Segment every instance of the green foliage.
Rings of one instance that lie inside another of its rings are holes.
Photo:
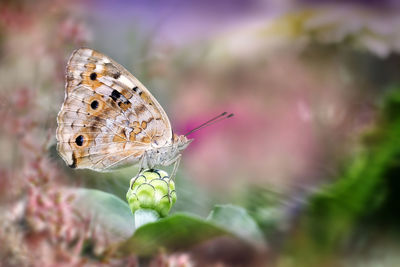
[[[262,237],[263,236],[258,226],[252,217],[250,217],[246,210],[240,207],[232,205],[216,205],[209,215],[207,219],[210,222],[212,222],[224,229],[236,235],[247,242],[256,244],[263,245],[264,241]]]
[[[397,218],[395,222],[400,218],[393,211],[400,207],[396,197],[400,189],[400,183],[398,179],[400,171],[400,88],[394,88],[384,99],[379,120],[374,128],[364,136],[362,147],[355,157],[345,170],[342,176],[333,184],[324,188],[310,198],[308,211],[302,218],[300,230],[290,246],[291,253],[300,257],[307,255],[316,260],[324,255],[328,255],[350,241],[354,234],[361,226],[370,230],[388,216],[392,217],[389,221],[393,222],[393,217]],[[315,255],[309,255],[310,251]]]
[[[74,191],[75,199],[73,203],[82,214],[90,214],[92,219],[96,224],[100,224],[104,233],[112,234],[114,237],[118,237],[118,239],[123,240],[130,236],[134,231],[134,226],[133,222],[134,218],[129,208],[128,204],[115,196],[111,194],[96,190],[90,189],[78,189]]]
[[[156,222],[147,224],[137,229],[134,235],[128,240],[120,245],[117,251],[122,254],[127,254],[134,253],[138,255],[149,255],[157,252],[160,248],[164,248],[169,251],[186,248],[207,240],[211,238],[227,234],[228,232],[215,225],[211,224],[200,218],[185,214],[174,214],[174,215],[161,219]]]
[[[247,243],[259,247],[265,246],[260,230],[254,221],[247,213],[244,209],[231,205],[225,205],[223,206],[216,206],[211,212],[206,221],[200,217],[182,213],[177,213],[152,223],[149,223],[137,229],[133,236],[128,240],[120,245],[117,249],[119,253],[124,254],[134,253],[138,255],[150,255],[162,249],[169,251],[184,249],[210,239],[220,236],[225,236],[227,235]]]
[[[268,237],[269,241],[276,233],[278,228],[284,226],[286,218],[285,213],[283,197],[282,195],[269,189],[259,186],[249,188],[244,195],[244,206],[251,216],[255,220],[262,230],[265,237]]]
[[[250,217],[244,209],[233,205],[227,205],[217,206],[212,210],[207,219],[203,219],[197,216],[183,213],[177,213],[162,219],[142,225],[135,230],[135,220],[141,220],[140,216],[147,216],[148,213],[141,209],[135,212],[135,217],[131,212],[128,204],[122,201],[118,198],[110,194],[96,190],[80,189],[76,193],[75,205],[79,205],[79,210],[83,212],[90,212],[97,222],[101,224],[107,232],[109,231],[120,236],[121,243],[113,245],[116,249],[117,254],[122,255],[134,254],[141,256],[147,256],[156,253],[161,249],[169,251],[184,249],[210,239],[221,236],[230,236],[241,242],[258,247],[264,247],[265,245],[261,232],[254,220]]]

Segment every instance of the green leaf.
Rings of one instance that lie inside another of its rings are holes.
[[[262,232],[252,217],[248,214],[246,210],[241,207],[236,206],[232,205],[216,205],[208,217],[207,220],[212,222],[216,224],[230,232],[234,235],[246,241],[251,244],[264,245],[264,241]]]
[[[218,236],[230,234],[228,232],[217,226],[200,218],[190,215],[181,213],[177,213],[168,217],[161,219],[156,222],[147,224],[137,229],[133,236],[128,240],[120,245],[116,250],[123,255],[133,253],[141,256],[150,255],[156,252],[161,248],[165,248],[169,251],[173,251],[179,249],[187,248],[191,246]]]
[[[134,253],[140,256],[150,255],[158,251],[162,248],[171,251],[187,248],[213,238],[227,235],[238,239],[246,243],[263,247],[265,244],[260,230],[254,221],[243,208],[238,207],[231,205],[225,205],[223,206],[216,206],[210,214],[207,220],[192,215],[181,213],[177,213],[166,218],[161,219],[153,223],[149,223],[138,228],[134,234],[130,239],[118,246],[117,251],[123,255]]]
[[[89,189],[78,189],[74,191],[75,199],[73,203],[82,215],[90,214],[93,223],[100,224],[104,228],[104,232],[112,234],[114,238],[122,240],[129,238],[134,231],[134,218],[129,208],[128,204],[115,196],[114,195],[97,190]]]
[[[104,228],[105,232],[110,232],[122,241],[116,248],[117,253],[124,255],[133,253],[140,256],[150,255],[156,252],[161,248],[171,251],[180,249],[184,249],[210,239],[221,236],[227,236],[235,237],[239,240],[244,241],[248,244],[259,245],[264,243],[261,232],[254,221],[243,208],[230,205],[216,206],[206,220],[196,216],[182,213],[178,213],[151,223],[144,224],[134,232],[134,217],[129,208],[128,204],[113,195],[98,190],[84,189],[79,189],[74,192],[76,197],[74,203],[82,214],[90,214],[94,222],[101,224]]]

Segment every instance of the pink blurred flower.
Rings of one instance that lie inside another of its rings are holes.
[[[191,267],[195,266],[194,262],[191,259],[189,254],[185,253],[181,253],[171,254],[170,255],[163,253],[161,253],[155,257],[151,262],[149,266],[152,267],[182,267]]]
[[[80,23],[75,20],[71,18],[69,18],[65,20],[58,26],[60,27],[58,32],[59,32],[61,39],[65,42],[71,43],[75,46],[78,47],[83,45],[87,43],[91,38],[90,33],[83,23]]]

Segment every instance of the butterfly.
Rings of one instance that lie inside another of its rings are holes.
[[[79,48],[72,53],[67,65],[66,72],[65,99],[57,118],[58,125],[56,134],[57,142],[57,150],[69,167],[74,168],[85,168],[100,171],[105,171],[128,165],[139,164],[141,170],[145,168],[152,169],[158,165],[167,166],[175,163],[172,175],[175,173],[181,158],[181,152],[194,140],[182,135],[174,134],[168,116],[156,99],[145,86],[123,67],[108,57],[97,51],[87,48]],[[206,126],[216,119],[226,115],[226,112],[201,125],[187,134]]]
[[[86,168],[98,171],[102,171],[140,162],[141,168],[152,168],[157,165],[162,165],[166,166],[179,161],[181,151],[185,149],[192,140],[188,139],[183,135],[179,136],[173,133],[169,119],[161,106],[148,90],[131,74],[123,67],[108,57],[94,50],[87,48],[80,48],[73,52],[68,62],[66,72],[66,90],[64,102],[57,118],[57,150],[66,163],[73,168]]]

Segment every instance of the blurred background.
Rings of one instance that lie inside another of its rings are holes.
[[[69,169],[57,153],[55,146],[56,117],[64,98],[64,74],[67,60],[74,49],[84,46],[98,50],[123,65],[150,90],[167,112],[175,132],[182,134],[223,111],[236,113],[233,118],[198,131],[191,136],[195,140],[184,152],[176,182],[178,199],[173,211],[184,211],[205,216],[216,203],[233,203],[244,207],[260,226],[268,245],[268,251],[260,253],[244,250],[212,253],[213,243],[183,252],[187,263],[218,266],[243,265],[286,266],[394,266],[400,263],[399,233],[398,229],[400,201],[396,197],[400,189],[400,117],[400,3],[394,0],[313,1],[301,0],[250,0],[191,1],[177,0],[129,1],[3,0],[0,4],[0,149],[0,258],[5,267],[27,265],[41,257],[50,266],[61,259],[68,263],[83,259],[82,247],[70,245],[65,236],[86,232],[88,225],[69,217],[68,193],[79,187],[100,189],[124,199],[130,180],[137,172],[136,167],[105,173]],[[60,233],[59,222],[70,226],[70,231]],[[96,259],[91,258],[84,260],[96,265]],[[106,241],[96,240],[98,247]]]

